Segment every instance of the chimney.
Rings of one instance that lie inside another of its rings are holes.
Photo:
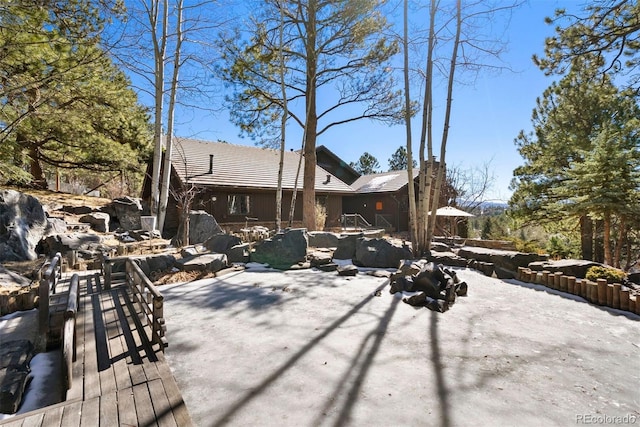
[[[211,154],[209,156],[209,174],[213,174],[213,160],[214,156],[215,155]]]

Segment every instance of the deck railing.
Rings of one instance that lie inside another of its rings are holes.
[[[62,342],[63,382],[67,390],[71,388],[72,382],[72,365],[76,358],[77,351],[76,346],[77,341],[76,324],[76,319],[79,303],[79,278],[78,274],[74,274],[71,278],[66,309],[64,313],[64,321],[62,333]]]
[[[355,228],[372,227],[372,225],[367,221],[359,214],[342,214],[341,217],[342,229],[351,228]]]
[[[60,252],[57,252],[46,269],[41,275],[39,283],[39,331],[41,335],[46,335],[49,331],[49,301],[50,295],[56,293],[56,288],[62,274],[62,256]]]
[[[159,344],[163,352],[168,345],[165,335],[166,330],[165,321],[163,315],[163,300],[164,298],[157,288],[150,281],[138,265],[138,264],[128,257],[118,257],[112,258],[108,256],[101,256],[102,271],[105,289],[111,289],[113,279],[122,277],[122,273],[117,273],[113,271],[114,264],[124,262],[125,266],[124,279],[127,285],[130,290],[135,303],[137,303],[144,317],[145,325],[149,325],[151,330],[151,336],[148,336],[149,341],[154,344]]]
[[[131,258],[126,259],[126,281],[129,288],[131,290],[134,301],[138,303],[147,325],[150,325],[151,333],[151,337],[148,337],[153,344],[159,344],[163,352],[168,343],[165,334],[166,330],[165,321],[163,315],[163,297],[156,286],[153,285],[141,269]]]

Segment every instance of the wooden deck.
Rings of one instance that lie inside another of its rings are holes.
[[[148,339],[139,309],[134,305],[127,285],[114,283],[109,290],[102,289],[100,277],[96,272],[81,272],[80,301],[76,324],[77,354],[73,366],[73,380],[64,402],[14,417],[0,422],[4,426],[110,426],[192,426],[192,421],[177,385],[159,345],[152,346]]]

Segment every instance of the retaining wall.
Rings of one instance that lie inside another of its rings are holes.
[[[558,290],[579,296],[594,304],[605,306],[626,311],[640,315],[640,299],[638,295],[631,295],[629,289],[623,289],[620,283],[609,284],[606,279],[599,279],[595,282],[585,279],[580,279],[573,276],[567,276],[560,272],[553,273],[546,270],[540,271],[536,271],[523,267],[519,267],[516,278],[521,281],[531,283],[540,284],[550,288]]]

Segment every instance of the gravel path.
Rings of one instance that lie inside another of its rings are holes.
[[[559,426],[619,421],[640,425],[640,316],[593,306],[574,296],[513,280],[505,281],[486,277],[472,270],[458,269],[458,276],[469,284],[469,297],[460,298],[446,314],[403,304],[400,294],[391,295],[386,280],[361,274],[352,279],[312,270],[281,272],[251,270],[183,285],[163,286],[169,345],[166,354],[193,418],[198,426],[420,426]]]

